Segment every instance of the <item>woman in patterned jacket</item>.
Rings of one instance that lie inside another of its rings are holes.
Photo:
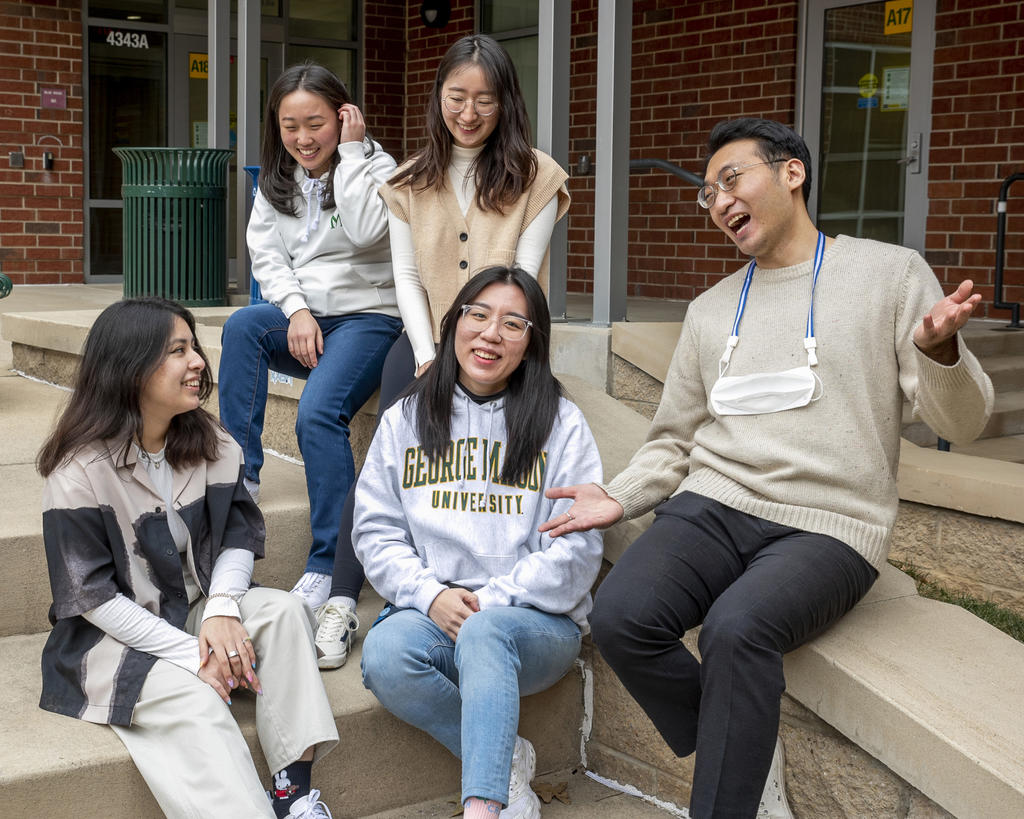
[[[262,516],[244,486],[241,449],[201,405],[212,389],[212,378],[189,312],[171,301],[151,298],[120,301],[102,312],[87,336],[74,392],[39,456],[38,467],[44,477],[43,530],[53,601],[49,616],[54,627],[42,653],[42,709],[111,726],[125,745],[165,814],[171,817],[330,817],[310,783],[310,765],[337,744],[336,726],[316,667],[311,617],[299,598],[279,590],[249,587],[255,557],[263,557],[265,533]],[[229,707],[238,688],[255,695],[258,737],[276,784],[269,801],[243,737]]]

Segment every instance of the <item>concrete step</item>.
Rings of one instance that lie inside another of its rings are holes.
[[[640,819],[683,815],[681,811],[662,809],[642,799],[605,786],[588,776],[584,768],[579,767],[545,774],[539,770],[533,782],[533,787],[543,795],[549,786],[559,788],[564,784],[569,803],[565,803],[554,797],[546,805],[542,800],[542,812],[545,819]],[[458,791],[445,797],[375,814],[366,819],[450,819],[460,808]]]
[[[979,439],[1000,438],[1024,433],[1024,389],[996,394],[993,412]],[[911,420],[909,404],[905,404],[903,412],[904,425],[901,435],[919,446],[934,446],[936,441],[935,433],[923,422]]]
[[[996,394],[1024,389],[1024,354],[992,356],[981,360],[982,366],[991,379]]]
[[[961,454],[1016,463],[1024,463],[1024,435],[1011,435],[997,438],[980,439],[966,446],[953,447],[953,451]]]
[[[35,633],[49,628],[46,615],[51,600],[43,546],[40,502],[43,480],[35,470],[34,460],[67,393],[59,388],[15,376],[0,377],[0,421],[3,425],[3,445],[0,449],[0,550],[10,568],[0,599],[0,636]],[[289,589],[303,571],[310,542],[308,511],[302,466],[269,456],[262,473],[261,505],[267,528],[266,558],[256,563],[255,580],[265,585]]]
[[[1024,331],[1006,330],[1007,321],[984,319],[971,319],[961,332],[969,348],[982,361],[991,356],[1006,355],[1024,355]]]
[[[117,736],[108,728],[45,712],[37,707],[41,683],[39,660],[46,633],[0,638],[0,682],[8,712],[17,717],[0,721],[0,792],[4,793],[0,816],[38,816],[40,796],[45,796],[45,816],[70,815],[57,806],[73,806],[76,819],[159,819],[162,814]],[[322,673],[342,743],[314,768],[314,783],[336,818],[363,817],[392,809],[395,816],[409,816],[402,807],[457,792],[459,785],[459,763],[449,752],[424,733],[395,718],[362,686],[359,667],[361,640],[383,603],[370,591],[360,599],[359,615],[363,625],[351,659],[342,669]],[[557,771],[573,767],[580,758],[583,697],[581,675],[577,667],[549,691],[523,699],[519,732],[534,743],[538,757],[538,771]],[[236,697],[232,709],[250,746],[262,780],[269,781],[269,772],[256,740],[254,703],[249,694]]]

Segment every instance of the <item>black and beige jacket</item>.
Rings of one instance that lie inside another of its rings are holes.
[[[53,628],[42,655],[43,686],[40,705],[43,709],[93,722],[128,725],[143,684],[156,657],[127,647],[80,616],[121,593],[178,628],[183,628],[190,608],[183,575],[183,561],[170,534],[164,502],[137,456],[137,448],[123,442],[106,441],[87,445],[46,479],[43,496],[43,536],[53,600],[49,615]],[[221,433],[219,459],[175,471],[173,481],[174,506],[189,531],[186,563],[203,593],[207,594],[215,560],[225,548],[243,548],[263,557],[265,532],[262,515],[243,486],[242,451],[226,433]]]

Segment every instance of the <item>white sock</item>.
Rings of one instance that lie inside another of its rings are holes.
[[[340,596],[333,596],[329,598],[328,603],[336,606],[340,608],[342,607],[346,607],[354,612],[356,609],[356,600],[350,597]]]

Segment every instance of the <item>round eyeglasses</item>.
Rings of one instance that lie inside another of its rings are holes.
[[[498,102],[491,100],[481,100],[477,99],[471,101],[460,95],[450,94],[442,97],[442,102],[447,111],[453,114],[459,114],[463,112],[468,104],[472,104],[476,114],[482,117],[488,117],[494,114],[498,107]]]
[[[500,337],[508,341],[518,341],[525,337],[528,330],[534,323],[529,320],[512,314],[498,316],[486,309],[474,304],[463,304],[460,309],[467,324],[474,332],[481,332],[497,321],[498,332]]]
[[[771,165],[785,160],[784,158],[777,159],[740,166],[728,167],[721,170],[714,184],[705,184],[698,190],[697,197],[698,204],[705,209],[710,209],[715,200],[717,192],[716,188],[724,192],[728,192],[734,189],[738,176],[742,175],[744,169],[766,165]]]

